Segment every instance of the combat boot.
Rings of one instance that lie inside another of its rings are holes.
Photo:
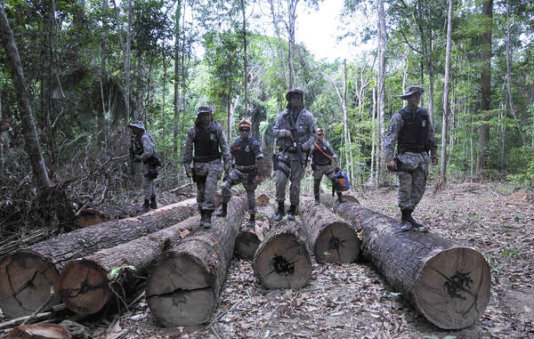
[[[277,213],[274,218],[274,221],[281,221],[285,215],[285,209],[284,202],[278,202],[278,209]]]
[[[314,196],[315,200],[314,205],[319,205],[320,203],[320,181],[314,181]]]
[[[296,206],[295,205],[291,205],[288,213],[288,220],[293,221],[295,220],[296,208]]]
[[[204,230],[205,229],[210,229],[212,225],[211,222],[212,212],[214,211],[210,210],[205,210],[205,217],[203,225]]]
[[[150,202],[150,207],[151,209],[155,209],[159,208],[157,206],[156,197],[154,196],[152,196]]]
[[[137,209],[137,212],[140,213],[144,213],[149,211],[150,210],[150,206],[149,201],[150,200],[146,199],[144,200],[144,204]]]
[[[408,209],[407,212],[408,219],[413,226],[417,228],[421,228],[425,226],[421,223],[416,221],[412,216],[413,209]]]
[[[227,215],[227,203],[223,203],[222,202],[221,207],[215,214],[216,217],[226,217]]]
[[[200,218],[199,227],[204,227],[205,215],[205,210],[200,209]]]
[[[337,192],[338,200],[339,203],[342,203],[347,201],[344,197],[342,193],[343,192]]]
[[[413,227],[413,226],[409,219],[409,210],[407,209],[401,209],[402,216],[401,219],[401,231],[403,232],[411,230]]]
[[[246,224],[247,227],[254,227],[255,225],[255,214],[250,214],[250,216],[249,220]]]

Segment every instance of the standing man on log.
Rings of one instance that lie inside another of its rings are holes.
[[[256,177],[258,170],[257,160],[263,159],[263,156],[260,143],[255,138],[250,136],[251,124],[248,120],[243,119],[238,125],[240,137],[236,138],[230,148],[230,152],[235,162],[235,166],[226,178],[224,183],[221,188],[222,194],[222,199],[221,208],[216,214],[217,217],[226,217],[227,213],[227,204],[231,197],[231,187],[237,184],[242,183],[247,193],[248,211],[250,216],[249,220],[246,224],[247,227],[255,227],[255,221],[256,207],[255,190],[257,186]]]
[[[315,141],[315,136],[316,128],[313,115],[303,107],[303,91],[299,89],[294,89],[286,93],[286,99],[288,102],[287,109],[280,113],[277,117],[273,132],[279,146],[279,152],[277,156],[276,177],[276,200],[278,203],[278,210],[274,220],[281,221],[285,214],[284,202],[288,178],[291,182],[290,191],[290,201],[291,205],[288,214],[288,220],[294,220],[300,197],[300,184],[305,172],[307,155],[312,146]]]
[[[143,162],[143,181],[144,203],[142,206],[137,209],[137,212],[144,213],[151,209],[157,209],[156,194],[153,181],[157,177],[158,173],[157,169],[160,164],[159,160],[155,155],[154,145],[151,138],[147,133],[143,123],[140,121],[134,121],[128,125],[132,134],[131,141],[130,152],[135,162]]]
[[[428,173],[428,168],[431,161],[435,166],[438,162],[437,149],[433,128],[426,108],[418,107],[421,97],[424,92],[423,88],[411,85],[401,97],[407,101],[406,106],[393,115],[384,142],[384,149],[388,170],[396,172],[399,178],[398,205],[401,211],[401,231],[410,231],[413,227],[420,228],[424,226],[412,217],[412,213],[424,194]],[[397,145],[397,153],[395,156],[395,145]]]
[[[197,198],[198,208],[201,215],[200,226],[206,228],[211,228],[211,216],[216,207],[215,203],[216,199],[217,182],[220,178],[223,171],[223,165],[221,161],[221,155],[224,159],[224,172],[229,173],[231,166],[231,156],[223,132],[222,127],[213,121],[213,109],[209,106],[200,106],[197,112],[195,123],[188,131],[185,147],[182,160],[187,177],[192,178],[197,185]],[[190,167],[193,160],[193,168]]]
[[[316,134],[316,140],[310,155],[311,163],[311,168],[308,168],[308,171],[313,170],[315,206],[320,204],[320,185],[323,175],[327,176],[332,182],[333,188],[336,192],[340,203],[345,201],[341,191],[337,189],[336,180],[336,173],[339,169],[337,156],[333,148],[329,142],[324,139],[324,130],[318,127]]]

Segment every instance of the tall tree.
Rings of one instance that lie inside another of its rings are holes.
[[[377,94],[377,105],[378,127],[378,149],[382,149],[382,144],[385,134],[385,97],[384,90],[386,73],[385,50],[386,46],[385,35],[385,16],[383,0],[376,0],[377,12],[378,38],[378,71]],[[383,152],[378,156],[377,177],[376,185],[382,184],[385,178],[385,161]]]

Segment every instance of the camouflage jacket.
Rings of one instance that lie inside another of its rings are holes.
[[[153,156],[155,151],[153,143],[151,137],[145,132],[140,136],[142,137],[134,136],[132,138],[132,148],[134,155],[139,156],[140,160],[146,162],[149,158]]]
[[[304,108],[299,114],[295,122],[295,127],[297,130],[299,141],[304,151],[309,151],[315,142],[315,136],[316,126],[313,115]],[[285,130],[291,131],[291,119],[289,110],[285,110],[278,115],[272,132],[277,140],[277,144],[279,147],[286,148],[292,146],[293,142],[292,137],[285,137]]]

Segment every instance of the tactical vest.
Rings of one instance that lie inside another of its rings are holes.
[[[219,147],[217,135],[217,126],[215,122],[212,122],[207,128],[196,125],[195,128],[194,148],[195,152],[194,161],[201,163],[209,162],[218,159],[220,159],[221,155],[219,151]]]
[[[312,154],[312,163],[316,165],[326,165],[331,164],[332,153],[331,152],[326,146],[324,143],[319,144],[319,142],[314,143],[314,148]],[[327,155],[323,154],[323,152],[326,153],[326,154]],[[330,157],[329,159],[326,155]]]
[[[255,139],[250,137],[245,140],[241,138],[236,139],[232,145],[233,153],[235,160],[235,164],[238,166],[250,166],[256,164],[255,153],[254,155],[253,147]]]
[[[131,145],[132,153],[135,155],[140,156],[144,151],[143,144],[140,138],[137,138],[135,135],[131,137]]]
[[[428,132],[429,116],[425,109],[419,109],[415,112],[408,112],[403,108],[400,112],[404,125],[399,132],[397,149],[399,154],[407,152],[421,153],[429,151],[429,147],[426,145],[428,137]]]

